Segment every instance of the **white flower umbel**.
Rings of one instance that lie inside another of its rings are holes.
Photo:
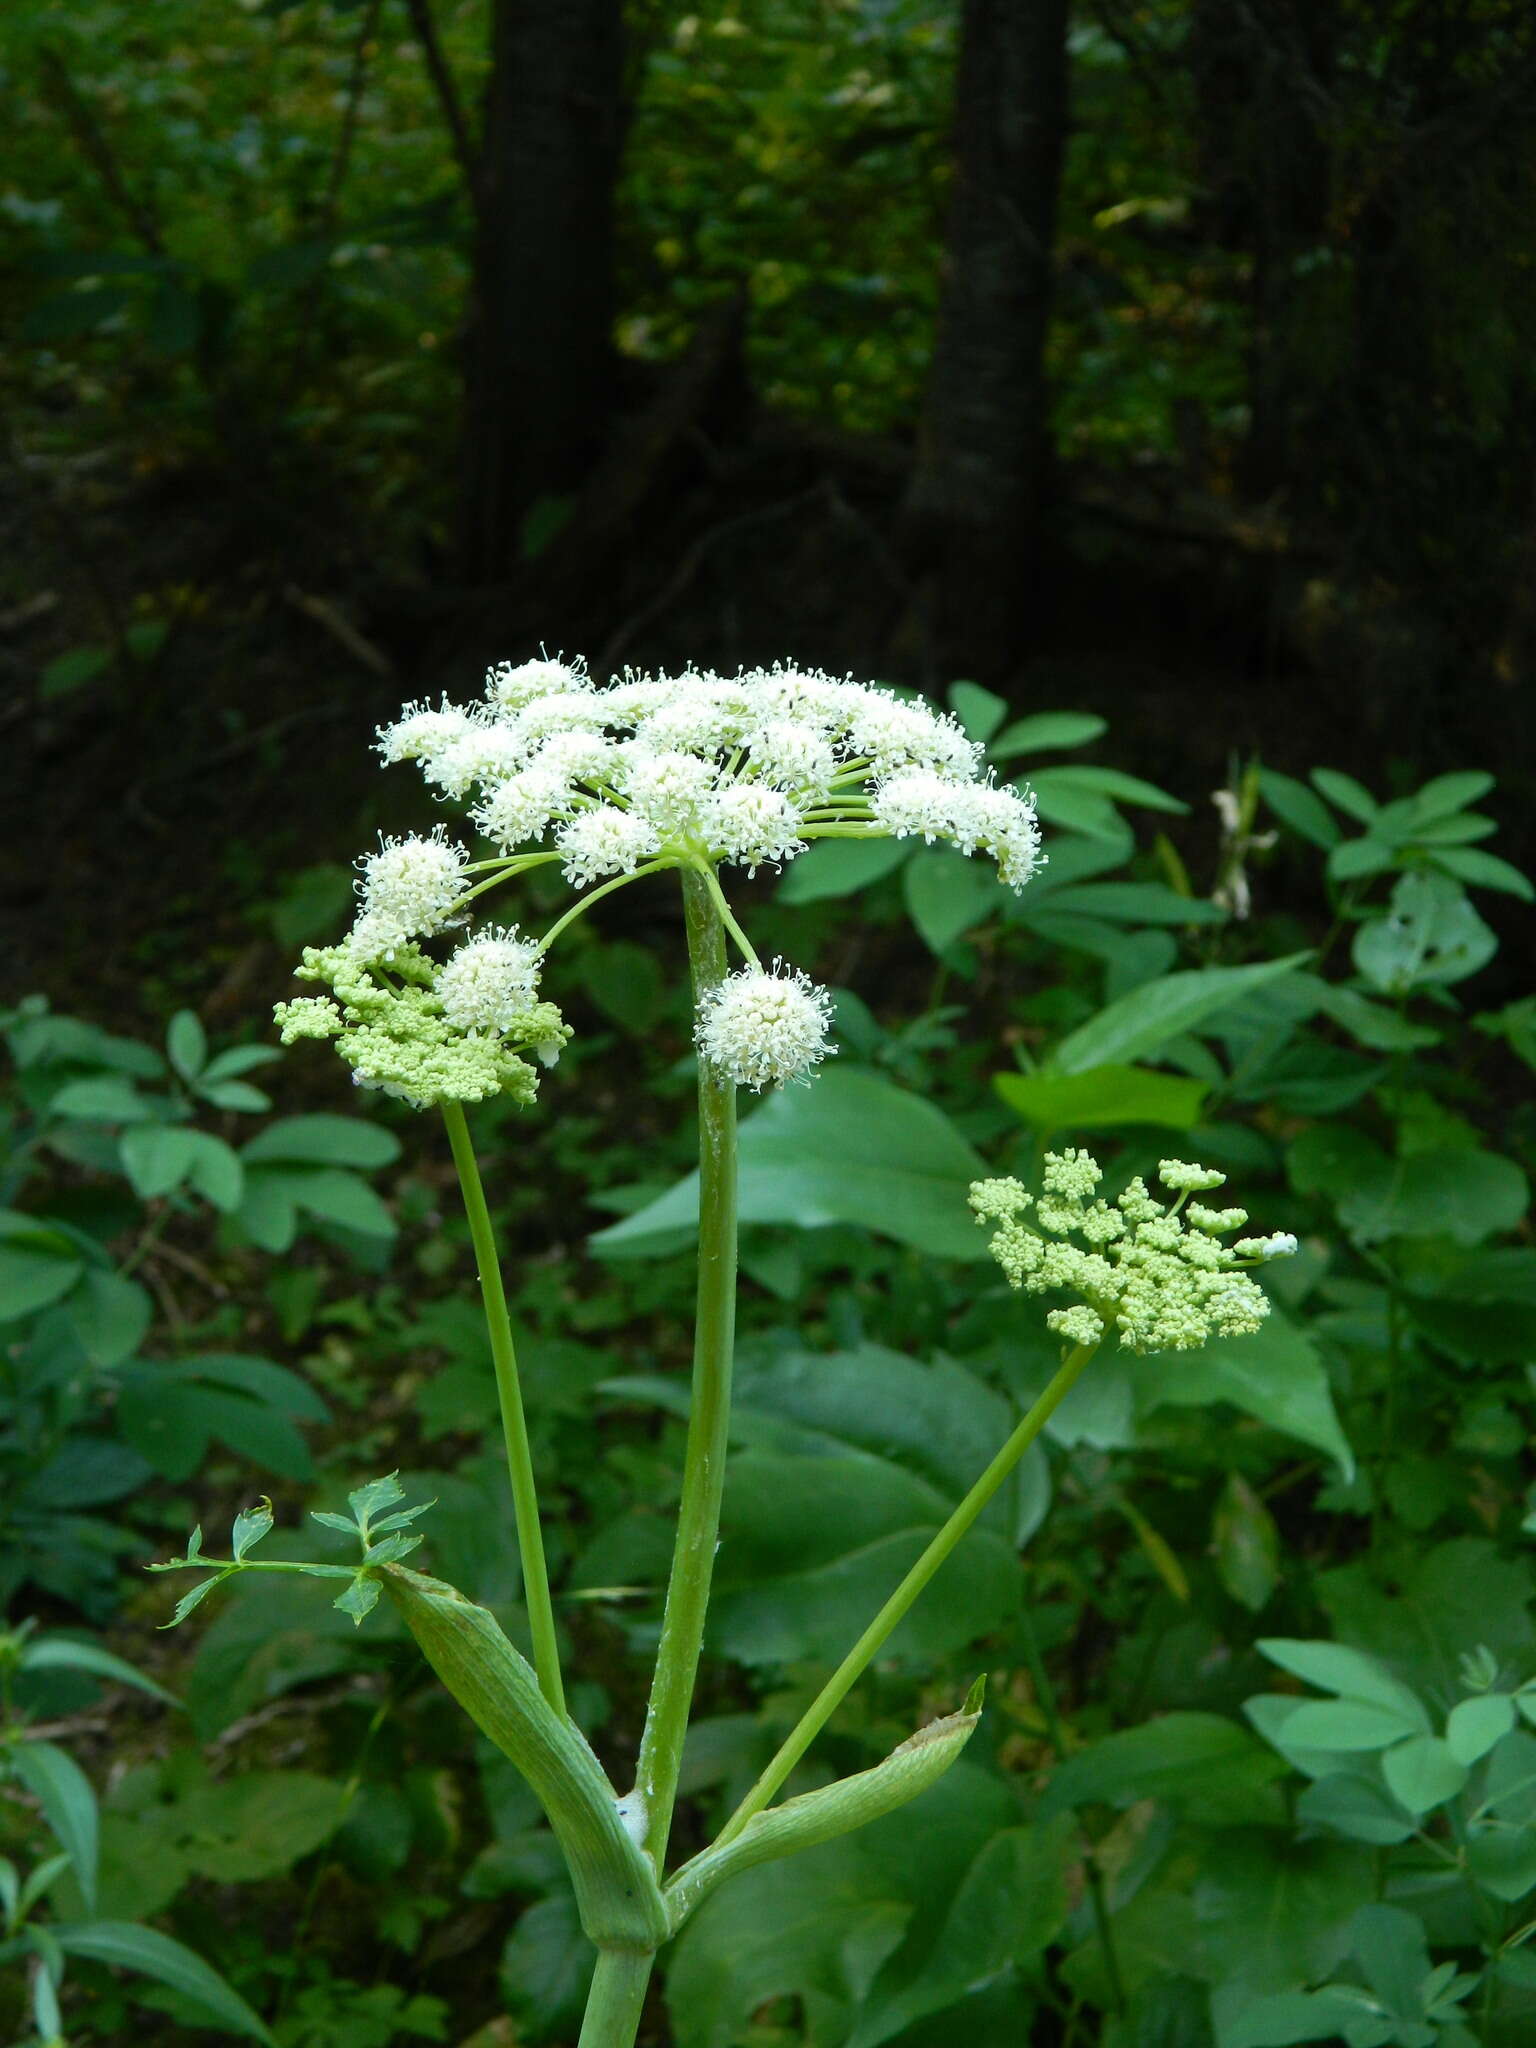
[[[590,690],[593,686],[581,659],[571,662],[543,657],[515,665],[505,662],[494,665],[486,672],[486,698],[504,710],[515,710],[541,697]]]
[[[730,976],[712,990],[701,1005],[696,1030],[696,1041],[702,1057],[732,1082],[759,1089],[805,1078],[828,1052],[829,992],[777,960],[772,971],[750,966]]]
[[[463,892],[467,853],[439,825],[430,836],[383,839],[379,851],[361,858],[359,889],[363,905],[356,936],[360,946],[373,957],[386,957],[405,941],[440,931],[450,919]]]
[[[443,1013],[449,1024],[465,1031],[501,1034],[520,1025],[535,1002],[542,957],[536,944],[513,929],[490,927],[459,947],[441,968],[435,982]]]
[[[578,887],[608,876],[630,873],[657,855],[662,845],[661,835],[648,818],[607,803],[579,813],[556,836],[566,879]]]

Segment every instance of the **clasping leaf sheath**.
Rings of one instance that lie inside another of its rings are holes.
[[[532,1666],[518,1653],[490,1613],[442,1582],[391,1563],[380,1570],[384,1585],[431,1667],[474,1722],[518,1768],[542,1803],[563,1850],[571,1874],[583,1930],[598,1947],[652,1952],[669,1934],[669,1916],[650,1861],[623,1824],[613,1786],[578,1728],[544,1699]]]

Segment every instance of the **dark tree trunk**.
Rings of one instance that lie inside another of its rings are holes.
[[[606,441],[615,405],[615,365],[612,344],[614,190],[626,123],[622,0],[494,0],[492,77],[488,91],[468,340],[461,559],[469,580],[496,583],[511,574],[520,554],[525,522],[538,503],[572,494]]]
[[[1044,352],[1050,306],[1057,202],[1067,117],[1066,0],[965,0],[956,96],[955,178],[938,333],[907,510],[916,548],[934,572],[938,602],[934,638],[950,658],[995,671],[1014,651],[1019,624],[1040,595],[1039,543],[1051,458]]]

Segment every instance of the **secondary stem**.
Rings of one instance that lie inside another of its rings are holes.
[[[1097,1346],[1077,1345],[1005,1443],[848,1653],[722,1830],[715,1846],[723,1845],[739,1835],[751,1819],[769,1805],[800,1758],[921,1593],[999,1489],[1091,1359]]]
[[[535,1663],[541,1693],[557,1712],[565,1712],[558,1648],[527,1427],[522,1401],[513,1339],[492,1225],[464,1112],[458,1102],[443,1102],[443,1112],[458,1173],[480,1280],[502,1422]]]
[[[698,1270],[692,1397],[675,1547],[637,1775],[646,1821],[645,1846],[660,1872],[664,1859],[701,1646],[717,1542],[729,1422],[736,1288],[736,1087],[700,1059],[698,1073],[700,1172]],[[726,977],[727,963],[723,923],[708,881],[694,870],[681,871],[690,965],[696,1002]]]

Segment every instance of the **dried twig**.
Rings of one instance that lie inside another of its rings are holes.
[[[371,672],[386,679],[391,679],[396,675],[395,665],[387,654],[364,636],[332,605],[322,598],[306,593],[290,583],[283,590],[285,601],[319,625]]]

